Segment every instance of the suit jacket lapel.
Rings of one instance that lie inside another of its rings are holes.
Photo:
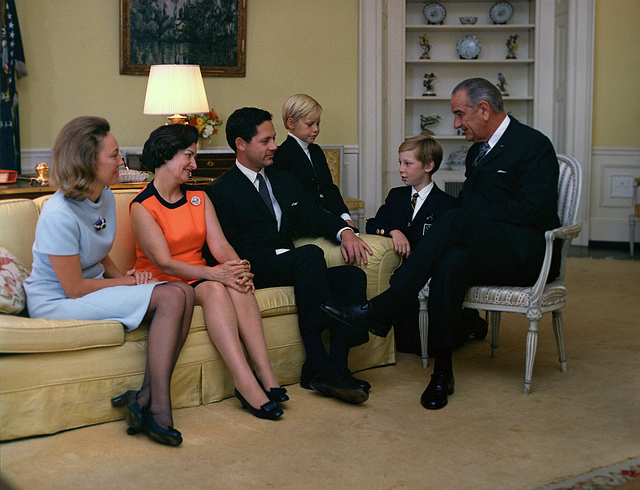
[[[520,124],[515,118],[511,117],[511,120],[505,132],[488,154],[480,161],[476,168],[482,167],[500,155],[510,144],[515,137],[517,130],[517,128]]]
[[[250,202],[252,202],[270,218],[275,221],[275,219],[272,215],[266,204],[261,197],[258,191],[250,180],[234,165],[231,170],[233,176],[236,180],[240,189],[246,196]]]
[[[434,182],[434,186],[427,197],[427,198],[418,211],[414,219],[415,223],[416,222],[423,219],[429,215],[433,213],[433,211],[437,206],[438,201],[440,200],[441,196],[439,192],[438,193],[439,189]]]

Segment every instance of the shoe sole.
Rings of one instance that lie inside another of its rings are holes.
[[[341,400],[351,404],[361,404],[368,400],[369,395],[364,391],[353,389],[332,387],[321,384],[313,384],[312,382],[311,386],[314,390],[324,396]]]

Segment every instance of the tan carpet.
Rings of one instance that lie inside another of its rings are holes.
[[[127,437],[123,421],[69,431],[55,435],[0,444],[0,468],[3,482],[18,489],[63,488],[245,488],[268,487],[301,488],[472,488],[531,489],[640,455],[640,262],[569,258],[567,277],[570,294],[564,313],[568,372],[560,373],[549,314],[541,324],[531,395],[522,395],[527,320],[521,315],[503,315],[498,357],[490,358],[489,340],[471,341],[455,353],[456,391],[445,410],[425,411],[418,402],[432,369],[423,370],[419,357],[401,354],[396,365],[360,372],[373,386],[369,401],[361,406],[351,406],[293,386],[283,419],[277,422],[255,419],[234,399],[175,412],[175,424],[186,440],[180,448],[163,447],[142,436]]]

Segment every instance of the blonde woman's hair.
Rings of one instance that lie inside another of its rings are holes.
[[[110,130],[110,124],[103,118],[88,116],[83,116],[74,119],[65,125],[60,131],[56,139],[53,150],[50,178],[52,186],[59,189],[66,197],[79,200],[83,200],[91,194],[96,172],[96,163],[105,137]]]
[[[424,133],[419,135],[408,138],[399,146],[398,152],[413,151],[414,155],[424,166],[427,165],[432,161],[434,162],[434,167],[430,174],[435,173],[439,168],[443,158],[443,150],[440,144],[431,136]]]
[[[295,122],[309,115],[315,119],[319,119],[322,112],[322,106],[313,98],[305,94],[295,94],[288,98],[283,105],[282,110],[282,117],[285,128],[289,129],[287,125],[287,119],[292,118]]]

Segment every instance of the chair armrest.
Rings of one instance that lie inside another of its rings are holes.
[[[545,232],[545,253],[543,262],[539,276],[536,282],[532,288],[531,296],[532,300],[532,305],[540,301],[542,292],[547,281],[553,256],[553,241],[556,239],[570,240],[579,236],[581,229],[581,225],[575,224],[573,225],[556,228]],[[564,276],[564,259],[560,271],[559,279],[562,280]]]
[[[362,267],[367,276],[367,297],[370,298],[383,292],[389,287],[389,280],[394,271],[401,263],[401,257],[395,252],[392,239],[376,235],[360,234],[360,238],[367,243],[374,253],[368,257],[368,263]],[[319,237],[317,238],[300,238],[294,241],[296,248],[306,244],[314,244],[320,247],[324,252],[328,268],[341,265],[345,265],[340,249],[340,245],[325,238]]]

